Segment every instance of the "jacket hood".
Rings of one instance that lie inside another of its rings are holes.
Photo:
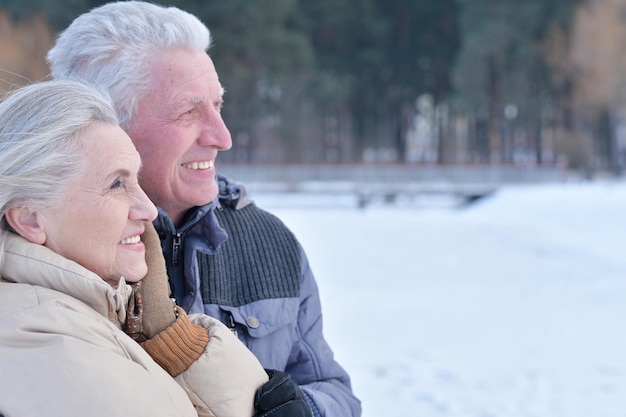
[[[216,176],[219,187],[219,192],[217,204],[222,205],[227,205],[236,210],[240,210],[248,205],[253,203],[253,201],[248,195],[246,188],[241,184],[235,182],[218,172]]]
[[[7,231],[0,231],[0,280],[4,281],[36,285],[55,290],[71,296],[83,302],[107,318],[119,327],[126,320],[126,306],[131,293],[131,288],[121,276],[116,290],[98,276],[82,266],[56,253],[45,246],[32,243],[14,233]]]

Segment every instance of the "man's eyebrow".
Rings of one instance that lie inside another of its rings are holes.
[[[196,97],[186,97],[181,99],[175,104],[175,108],[178,108],[187,104],[194,104],[203,103],[207,101],[207,98],[204,96],[200,96]],[[216,96],[217,99],[223,99],[223,97],[226,91],[224,87],[220,87],[220,88]]]
[[[191,103],[194,104],[206,102],[206,98],[204,97],[194,97],[186,99],[185,98],[185,102]]]

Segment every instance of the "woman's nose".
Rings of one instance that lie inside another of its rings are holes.
[[[147,195],[141,187],[137,184],[136,197],[136,201],[131,209],[129,217],[132,220],[140,220],[146,222],[150,222],[154,220],[157,216],[158,212],[156,207],[153,202],[149,199]]]

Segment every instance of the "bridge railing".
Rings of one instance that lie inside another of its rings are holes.
[[[267,164],[220,164],[217,169],[235,180],[246,183],[299,183],[308,182],[337,183],[345,182],[354,183],[379,183],[392,184],[397,182],[410,183],[485,184],[495,186],[506,184],[553,182],[563,181],[567,174],[562,168],[555,166],[472,165],[448,165],[380,164],[289,164],[282,165]]]
[[[360,205],[367,205],[373,198],[382,197],[391,202],[399,195],[436,194],[448,194],[456,196],[465,201],[473,201],[496,190],[503,185],[560,182],[566,180],[567,174],[562,168],[555,166],[470,165],[449,165],[369,164],[287,164],[283,165],[267,164],[220,164],[218,170],[236,181],[245,184],[251,192],[345,193],[355,193],[359,199]]]

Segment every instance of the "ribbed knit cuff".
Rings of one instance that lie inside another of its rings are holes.
[[[177,306],[178,317],[172,325],[152,338],[140,344],[153,359],[171,375],[174,377],[188,369],[201,355],[204,351],[209,341],[208,331],[203,327],[191,323],[183,309]]]

